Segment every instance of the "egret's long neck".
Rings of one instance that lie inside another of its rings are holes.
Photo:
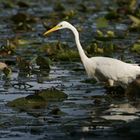
[[[72,31],[75,37],[76,44],[81,58],[82,62],[84,62],[84,60],[88,59],[88,58],[85,53],[81,45],[79,38],[79,34],[75,27],[71,26],[70,28]]]

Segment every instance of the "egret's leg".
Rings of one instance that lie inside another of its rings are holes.
[[[113,86],[114,84],[114,80],[110,79],[108,79],[108,82],[109,86]]]

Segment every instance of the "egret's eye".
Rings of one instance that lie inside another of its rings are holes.
[[[59,27],[62,27],[62,25],[59,25]]]

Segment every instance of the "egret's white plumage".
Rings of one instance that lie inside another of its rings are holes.
[[[51,32],[61,29],[66,28],[70,29],[73,33],[75,37],[76,44],[82,61],[87,73],[90,78],[95,78],[97,81],[106,82],[111,86],[115,85],[113,84],[124,86],[126,86],[134,80],[140,75],[140,68],[138,65],[134,64],[125,63],[125,62],[112,58],[106,57],[96,57],[88,58],[84,52],[79,39],[79,34],[75,27],[73,26],[69,23],[65,21],[63,21],[48,31],[43,34],[45,35]]]

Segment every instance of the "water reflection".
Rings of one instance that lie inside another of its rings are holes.
[[[110,105],[108,110],[104,111],[104,115],[101,117],[107,120],[120,120],[128,122],[132,120],[137,119],[139,118],[140,104],[139,102],[135,103],[131,103],[125,102],[127,103],[113,104]]]

